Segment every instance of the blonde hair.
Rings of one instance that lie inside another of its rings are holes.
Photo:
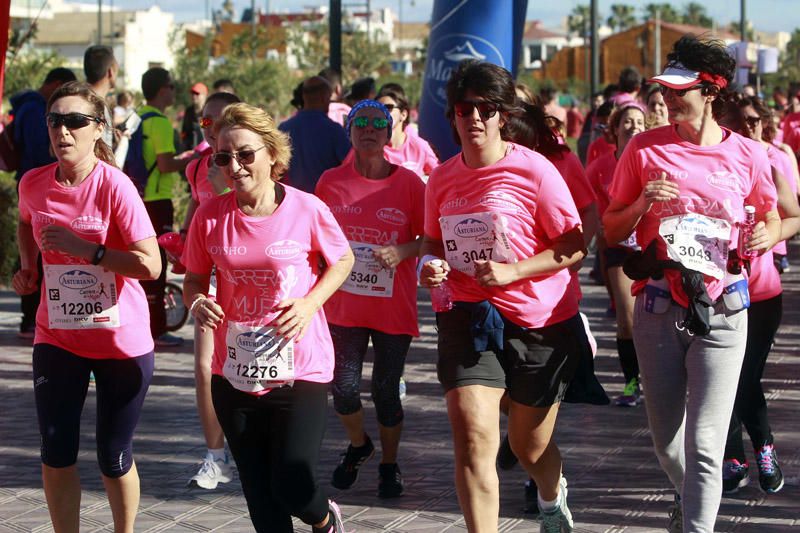
[[[224,129],[238,127],[249,130],[260,136],[274,163],[271,170],[271,179],[279,181],[288,168],[291,155],[291,146],[289,137],[277,128],[271,116],[261,109],[245,103],[236,103],[225,107],[220,117],[214,123],[213,130],[216,136]]]

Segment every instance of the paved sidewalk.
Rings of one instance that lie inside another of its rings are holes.
[[[348,492],[338,492],[327,484],[346,444],[342,428],[330,407],[329,426],[321,455],[320,478],[344,510],[348,531],[362,533],[382,531],[411,532],[465,531],[452,480],[452,451],[444,401],[435,375],[435,332],[426,293],[420,292],[422,336],[413,343],[407,366],[406,422],[400,458],[406,489],[405,495],[391,502],[376,498],[377,458],[366,464],[357,485]],[[156,372],[135,441],[135,453],[141,479],[142,498],[136,531],[248,532],[252,530],[237,480],[213,492],[185,487],[205,452],[195,408],[190,325],[179,332],[188,342],[179,350],[157,352]],[[644,408],[597,407],[564,405],[560,414],[557,435],[570,488],[569,501],[579,532],[635,532],[664,531],[672,494],[652,452]],[[734,498],[723,498],[716,531],[764,533],[800,531],[800,431],[797,414],[800,407],[800,330],[798,326],[800,278],[796,271],[785,275],[784,325],[769,361],[764,382],[769,392],[770,415],[787,484],[782,492],[768,497],[759,490],[756,478]],[[18,302],[9,291],[0,292],[0,449],[0,532],[51,531],[39,475],[38,438],[31,380],[30,345],[16,339]],[[93,442],[95,409],[94,394],[90,389],[84,412],[79,463],[83,486],[81,531],[113,531],[111,517],[97,469]],[[614,320],[605,317],[606,299],[602,289],[585,282],[584,308],[599,344],[598,375],[612,397],[620,392],[622,383],[614,345]],[[522,513],[524,475],[520,469],[501,473],[501,532],[538,532],[539,523]],[[377,437],[373,410],[366,399],[368,432]],[[800,247],[793,244],[793,257],[800,257]],[[298,524],[298,532],[311,528]]]

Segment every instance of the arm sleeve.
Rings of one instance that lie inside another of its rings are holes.
[[[539,180],[535,212],[533,214],[537,226],[543,228],[544,232],[548,239],[553,240],[581,225],[581,220],[567,185],[556,169],[549,162],[545,161],[537,172]]]
[[[340,226],[327,206],[321,200],[314,198],[314,205],[308,207],[313,208],[313,219],[311,225],[311,246],[313,251],[317,252],[324,258],[328,265],[334,265],[350,248],[349,244]]]
[[[217,202],[211,201],[200,206],[194,215],[185,244],[185,248],[180,260],[187,268],[190,271],[197,274],[208,274],[212,271],[213,263],[212,259],[207,251],[206,238],[210,231],[212,226],[211,215],[212,211],[210,210]]]
[[[416,174],[412,172],[413,178],[410,177],[410,200],[411,228],[414,236],[421,236],[424,232],[425,210],[425,184]]]
[[[569,176],[567,179],[567,183],[576,206],[579,211],[593,204],[596,200],[596,196],[588,179],[582,165],[577,157],[574,153],[570,152],[565,155],[567,162],[567,172]]]
[[[616,166],[609,192],[609,196],[611,200],[617,200],[626,205],[632,204],[639,196],[643,188],[640,176],[641,170],[641,166],[637,158],[638,144],[634,138],[626,147]]]
[[[442,236],[441,229],[439,222],[440,214],[440,209],[435,195],[437,179],[432,176],[425,189],[424,214],[424,234],[432,238],[441,240]]]
[[[191,197],[195,202],[199,202],[199,198],[197,192],[197,188],[196,179],[198,172],[198,166],[201,162],[205,162],[204,158],[199,159],[195,159],[189,162],[186,169],[186,177],[190,187],[190,191]]]
[[[765,150],[753,150],[752,157],[752,188],[749,194],[746,198],[745,203],[749,205],[753,205],[756,209],[757,213],[764,213],[777,207],[777,191],[773,181],[771,167]]]

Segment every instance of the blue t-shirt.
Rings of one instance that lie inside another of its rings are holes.
[[[291,137],[292,155],[287,175],[291,186],[312,194],[321,175],[326,170],[339,166],[344,160],[350,149],[350,143],[342,126],[329,119],[325,112],[313,110],[300,110],[295,116],[280,124],[279,129]]]
[[[43,166],[56,161],[50,151],[50,143],[46,121],[46,102],[43,96],[37,91],[30,90],[16,95],[11,98],[12,111],[14,128],[14,142],[20,153],[20,164],[16,176],[17,181],[29,170]]]

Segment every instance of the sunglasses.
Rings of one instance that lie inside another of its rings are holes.
[[[199,121],[200,127],[204,129],[207,129],[213,126],[214,121],[212,118],[206,117],[201,117]]]
[[[229,165],[234,157],[240,165],[247,165],[252,164],[255,160],[255,153],[267,147],[263,144],[260,148],[254,149],[242,150],[238,152],[218,152],[212,155],[212,160],[217,167],[225,167]]]
[[[751,130],[756,128],[760,123],[761,125],[761,117],[755,116],[749,116],[744,118],[744,120],[746,124]]]
[[[373,128],[379,130],[388,128],[389,121],[385,118],[374,117],[371,121]],[[362,129],[368,127],[370,123],[370,119],[368,117],[360,116],[354,118],[352,122],[356,127]]]
[[[684,97],[689,91],[700,89],[705,86],[701,82],[691,87],[682,89],[675,89],[661,85],[660,89],[662,96],[665,96],[669,91],[673,92],[676,96],[680,97]]]
[[[98,123],[104,123],[104,120],[94,116],[76,112],[74,113],[61,114],[53,112],[49,112],[46,117],[48,126],[52,128],[58,128],[63,125],[70,130],[74,130],[83,128],[89,125],[93,122]]]
[[[454,108],[455,114],[459,117],[468,117],[472,116],[475,108],[477,108],[481,120],[485,121],[495,116],[499,109],[499,105],[497,103],[485,101],[473,101],[464,100],[455,103]]]
[[[390,113],[395,109],[397,109],[402,112],[402,108],[396,104],[383,104],[384,106],[388,111]]]

